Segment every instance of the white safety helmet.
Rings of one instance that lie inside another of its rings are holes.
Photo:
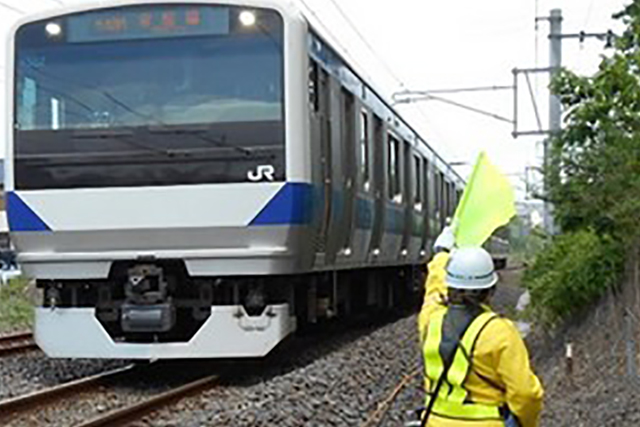
[[[498,282],[498,277],[494,270],[494,264],[492,258],[488,252],[480,247],[464,247],[453,251],[446,269],[446,282],[448,286],[453,289],[466,290],[479,290],[488,289],[494,286]]]

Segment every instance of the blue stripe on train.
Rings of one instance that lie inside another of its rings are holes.
[[[373,228],[373,223],[374,201],[371,199],[360,197],[358,197],[356,203],[356,228],[368,230]]]
[[[286,224],[300,225],[307,224],[311,222],[313,211],[313,186],[305,183],[286,183],[248,225],[253,226],[276,225],[288,225]]]
[[[385,221],[385,231],[389,232],[393,234],[403,234],[404,230],[405,212],[403,207],[388,203],[386,204]]]
[[[324,201],[322,190],[306,183],[286,183],[280,191],[276,194],[250,223],[249,226],[282,225],[303,225],[311,223],[315,215],[321,217]],[[356,212],[356,228],[368,230],[373,228],[374,208],[374,200],[357,196],[355,208]],[[404,230],[405,213],[404,208],[386,202],[386,207],[384,231],[395,234],[402,234]],[[332,215],[334,219],[341,218],[343,211],[341,192],[334,192],[332,205],[334,211]]]
[[[51,231],[51,228],[14,192],[7,192],[7,215],[10,231],[16,232],[29,231]]]

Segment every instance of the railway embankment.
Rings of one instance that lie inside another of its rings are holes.
[[[640,425],[640,402],[637,398],[640,388],[640,379],[637,368],[639,354],[637,345],[639,325],[637,311],[632,312],[621,295],[609,295],[590,311],[551,332],[539,329],[529,338],[536,370],[545,386],[545,404],[541,426],[546,427],[601,426],[631,427]]]
[[[542,418],[542,427],[583,426],[605,426],[628,427],[640,425],[640,402],[637,398],[640,388],[639,364],[640,354],[638,344],[640,337],[640,283],[638,279],[638,261],[632,261],[625,278],[619,286],[610,289],[596,304],[554,328],[537,327],[528,339],[537,372],[544,383],[546,392],[545,407]]]

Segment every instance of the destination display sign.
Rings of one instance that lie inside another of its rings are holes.
[[[154,6],[117,9],[87,13],[69,17],[67,21],[67,42],[76,43],[122,40],[218,35],[228,34],[230,30],[230,15],[229,8],[223,7],[201,6]]]

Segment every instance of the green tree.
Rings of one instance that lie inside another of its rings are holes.
[[[533,310],[539,319],[553,324],[577,314],[598,300],[607,290],[620,284],[626,261],[630,272],[637,269],[640,246],[640,0],[635,0],[615,17],[625,24],[624,33],[616,39],[612,50],[603,57],[598,70],[593,76],[580,76],[565,69],[553,79],[551,90],[560,97],[566,112],[564,129],[551,139],[551,159],[545,171],[548,191],[542,196],[555,205],[554,217],[563,232],[541,251],[524,277],[524,283],[531,292]]]
[[[545,171],[549,185],[546,198],[554,203],[557,223],[563,230],[570,231],[591,228],[600,233],[612,234],[625,243],[636,246],[640,240],[640,0],[636,0],[615,17],[625,22],[626,28],[622,36],[616,40],[613,52],[604,57],[595,75],[588,77],[564,70],[553,80],[552,89],[559,97],[567,112],[564,130],[553,138],[550,167]]]

